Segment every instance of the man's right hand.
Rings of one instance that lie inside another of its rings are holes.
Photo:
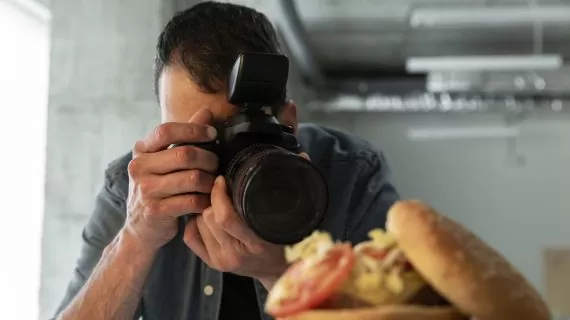
[[[143,243],[145,247],[157,249],[165,244],[175,236],[177,231],[177,218],[185,214],[200,213],[210,205],[210,198],[209,194],[213,186],[218,165],[218,158],[214,153],[192,146],[183,146],[167,149],[172,144],[209,142],[216,138],[216,130],[210,124],[214,117],[209,109],[202,109],[193,116],[189,123],[164,123],[159,126],[145,139],[136,143],[133,152],[133,158],[128,167],[129,179],[129,192],[127,204],[127,218],[124,227],[124,231]]]

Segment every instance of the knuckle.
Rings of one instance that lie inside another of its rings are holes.
[[[141,163],[140,158],[134,158],[136,159],[132,159],[128,164],[127,168],[128,172],[131,177],[134,177],[139,175],[141,171]]]
[[[201,172],[198,170],[192,170],[188,172],[187,181],[187,183],[189,187],[194,188],[198,186],[200,184],[201,180]]]
[[[188,195],[188,197],[186,197],[186,204],[184,209],[190,213],[200,213],[201,209],[199,205],[200,199],[198,195]]]
[[[139,192],[143,198],[146,197],[152,193],[154,187],[153,186],[150,180],[142,180],[138,182],[138,188],[137,188]]]
[[[194,147],[190,146],[181,146],[176,148],[175,156],[177,161],[180,163],[186,164],[190,164],[191,163],[195,160],[196,156],[196,150]]]
[[[142,140],[140,140],[135,143],[135,144],[132,151],[133,151],[133,156],[135,157],[140,153],[144,152],[145,146],[145,142]]]
[[[198,207],[199,197],[198,195],[189,195],[187,198],[187,206],[194,211],[196,211],[197,207]]]
[[[201,196],[196,194],[192,194],[194,195],[189,195],[187,198],[187,206],[188,210],[192,213],[200,213],[204,208],[203,200]]]
[[[197,138],[199,135],[199,126],[194,124],[190,124],[192,125],[187,126],[187,129],[186,134],[187,134],[189,138]]]
[[[214,215],[211,207],[207,208],[203,211],[201,216],[202,216],[207,223],[211,225],[215,225]]]
[[[155,137],[159,140],[165,140],[169,138],[172,126],[172,124],[170,123],[163,123],[155,128],[153,133]]]
[[[217,214],[215,215],[214,220],[221,228],[226,229],[231,225],[232,221],[231,217],[231,213],[227,210],[222,210]]]

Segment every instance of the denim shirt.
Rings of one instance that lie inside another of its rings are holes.
[[[369,143],[351,134],[311,124],[304,124],[299,127],[298,136],[301,146],[324,176],[329,186],[330,197],[328,209],[319,229],[329,232],[335,239],[357,243],[367,240],[368,230],[384,226],[388,209],[398,199],[385,158]],[[223,285],[222,273],[210,268],[189,250],[180,234],[160,249],[143,289],[142,298],[135,318],[184,320],[193,319],[217,320],[220,309]],[[94,210],[82,233],[82,250],[58,313],[71,301],[91,274],[104,249],[118,233],[125,221],[128,190],[128,179],[127,166],[132,157],[130,153],[111,163],[105,173],[105,183],[97,197]],[[272,319],[263,310],[267,292],[260,282],[254,281],[262,319]]]

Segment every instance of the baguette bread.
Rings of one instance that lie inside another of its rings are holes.
[[[398,244],[418,273],[437,291],[461,311],[480,320],[494,319],[543,320],[550,319],[549,311],[544,301],[532,285],[499,253],[462,225],[440,214],[430,207],[418,201],[402,201],[395,204],[388,213],[387,228],[397,238]]]
[[[399,247],[415,270],[429,286],[432,290],[448,301],[450,305],[423,305],[417,301],[401,303],[348,308],[330,308],[326,306],[300,312],[282,319],[309,320],[373,320],[454,320],[475,318],[479,320],[505,320],[509,319],[524,320],[550,320],[548,308],[538,293],[518,271],[501,255],[460,224],[440,214],[430,207],[419,201],[410,200],[397,202],[388,212],[387,231],[395,237]]]
[[[371,308],[345,309],[336,310],[332,309],[326,310],[313,310],[304,312],[294,316],[279,319],[296,320],[466,320],[470,319],[452,307],[428,307],[413,305],[388,305],[379,307]]]

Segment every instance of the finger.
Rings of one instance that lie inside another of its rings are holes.
[[[205,209],[210,206],[210,198],[208,195],[200,194],[182,194],[163,199],[158,201],[157,209],[153,211],[159,214],[174,217],[178,217],[187,214],[194,214],[201,213]]]
[[[211,204],[213,209],[215,222],[219,227],[238,240],[249,246],[253,246],[258,241],[258,237],[245,224],[235,211],[234,207],[227,193],[227,186],[223,176],[218,176],[215,181],[211,193]]]
[[[208,207],[202,214],[203,220],[215,239],[222,250],[231,250],[233,246],[235,239],[230,235],[218,226],[215,220],[215,216],[212,207]]]
[[[195,169],[202,170],[206,172],[215,173],[218,166],[218,157],[213,153],[195,146],[185,145],[149,154],[144,154],[133,160],[140,162],[139,167],[143,173],[162,174],[166,174],[182,170],[188,170]]]
[[[221,249],[219,244],[209,228],[206,224],[202,215],[198,215],[196,219],[197,226],[203,241],[209,257],[212,258],[214,254],[219,253],[220,249]]]
[[[209,264],[210,260],[206,247],[199,230],[196,217],[188,221],[185,227],[184,234],[183,238],[185,243],[190,249],[190,250],[206,263]]]
[[[198,170],[185,170],[162,176],[154,176],[153,179],[156,180],[156,189],[153,193],[153,196],[160,198],[166,198],[177,195],[192,193],[196,193],[209,194],[211,191],[214,183],[215,177],[214,175]]]
[[[151,153],[163,150],[172,144],[193,143],[209,142],[215,139],[217,135],[215,128],[206,124],[169,122],[168,123],[164,123],[155,128],[152,133],[147,136],[144,140],[140,141],[135,144],[135,153]]]

